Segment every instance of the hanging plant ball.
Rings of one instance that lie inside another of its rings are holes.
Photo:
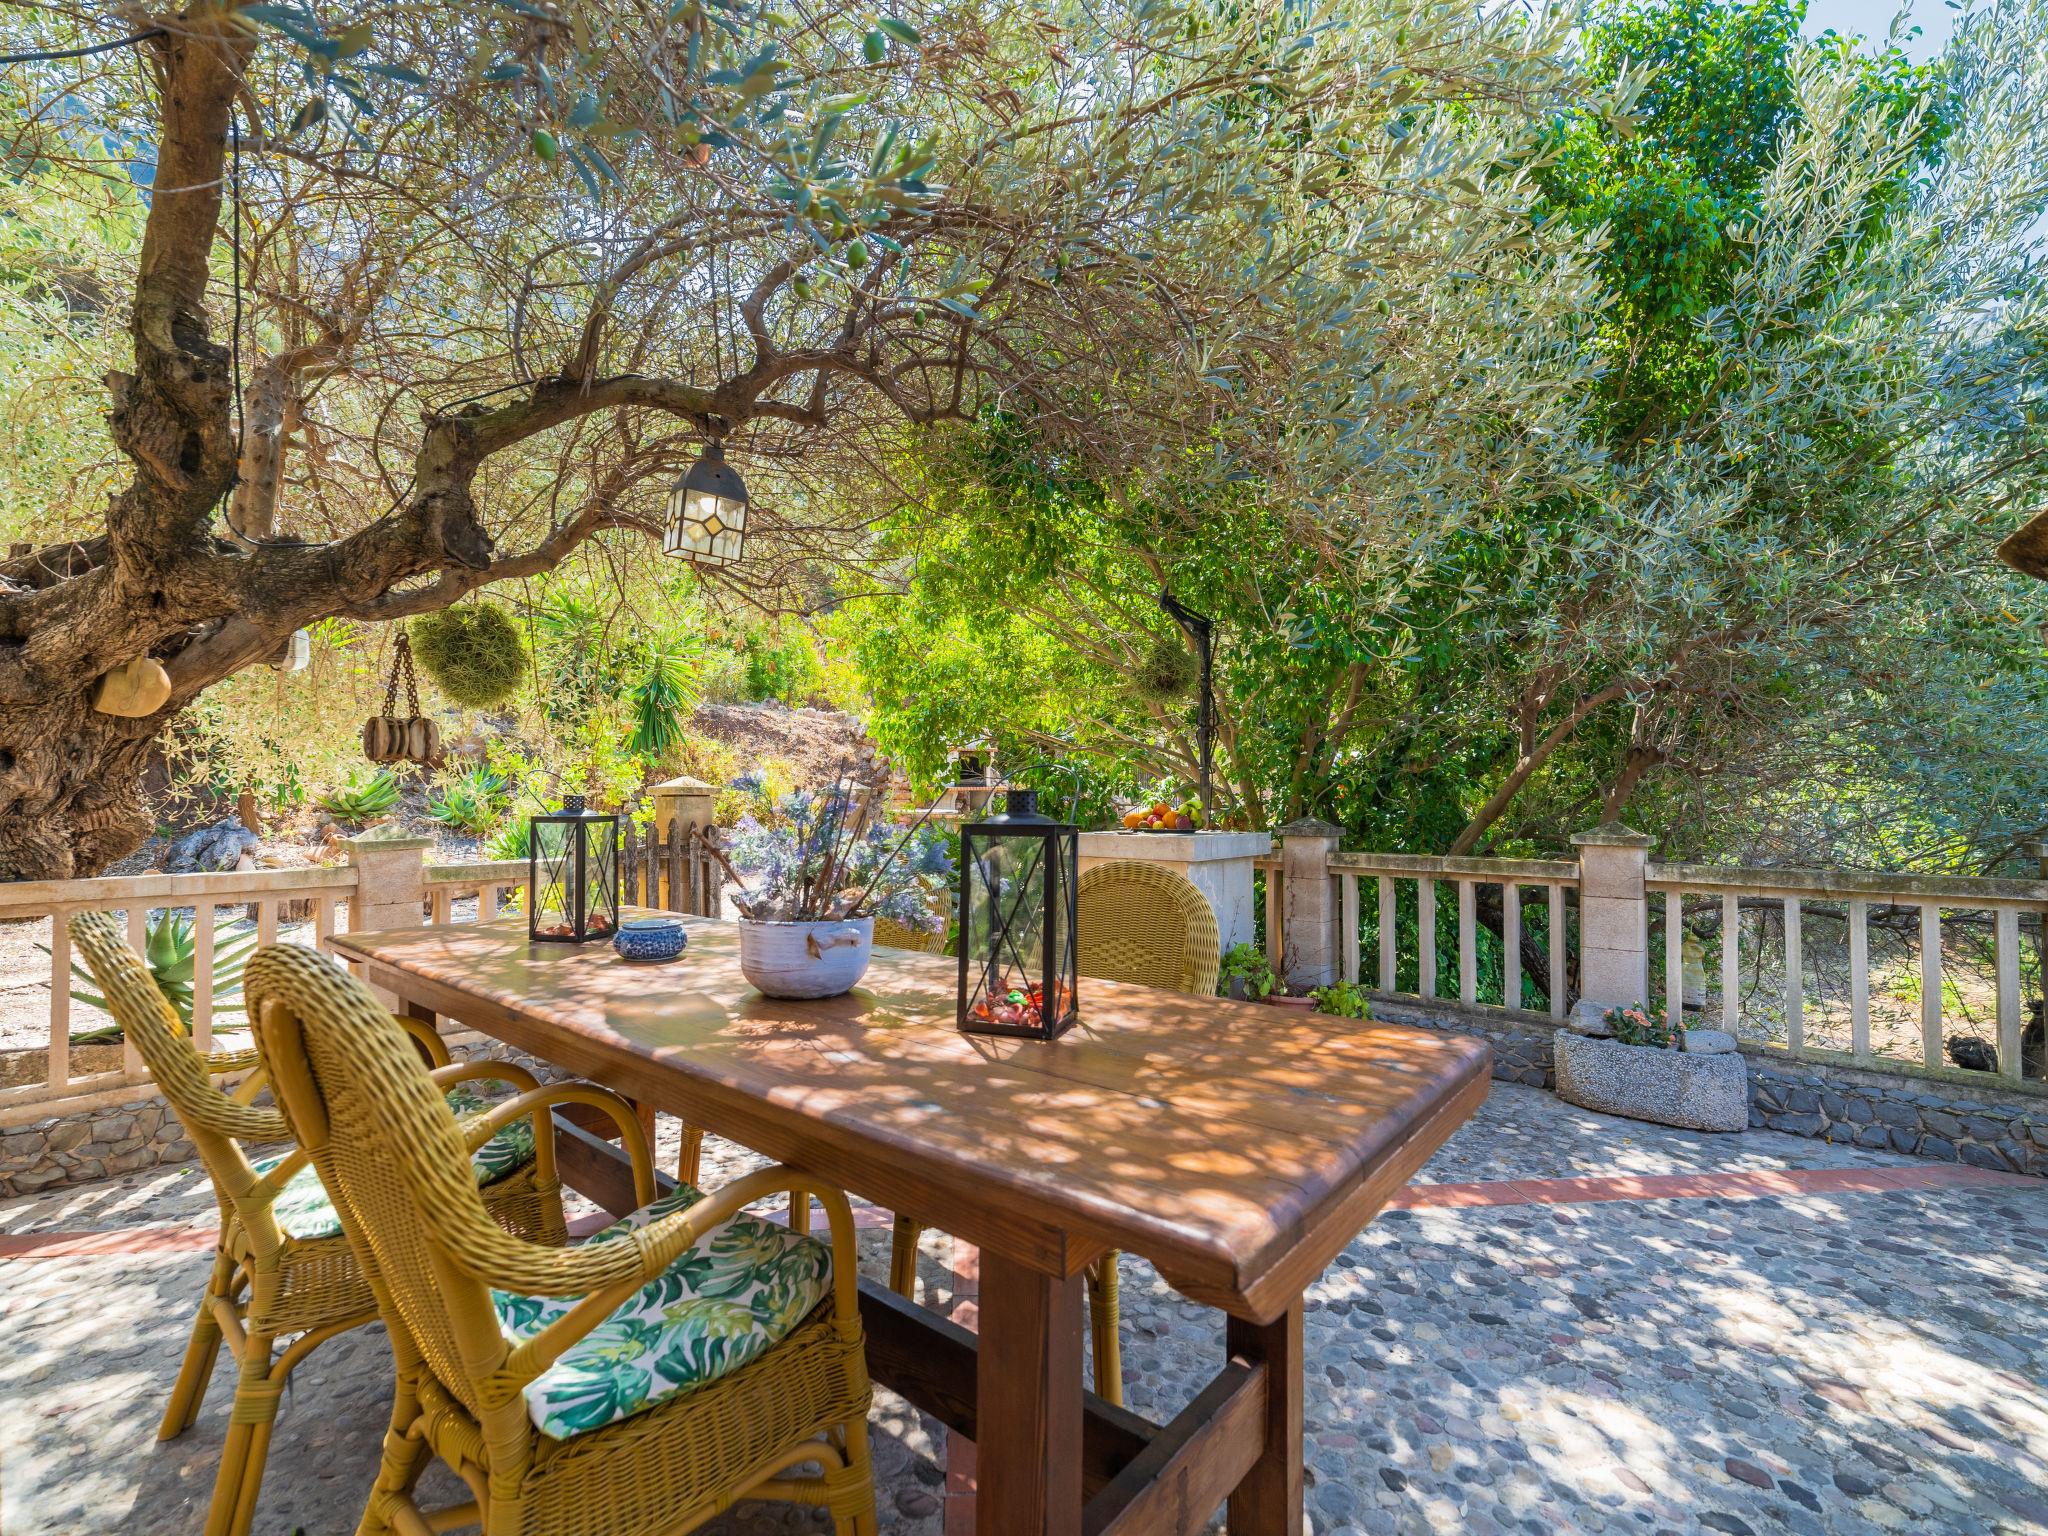
[[[1158,635],[1151,640],[1146,652],[1132,674],[1131,685],[1140,697],[1150,702],[1165,704],[1181,701],[1191,693],[1197,681],[1197,667],[1185,644],[1176,636]]]
[[[502,704],[514,694],[526,673],[527,655],[524,639],[517,625],[500,607],[490,604],[459,605],[412,620],[409,629],[415,655],[422,670],[449,700],[463,707],[482,709]]]

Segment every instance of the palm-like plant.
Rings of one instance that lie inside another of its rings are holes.
[[[629,690],[628,701],[634,725],[628,748],[639,756],[658,759],[680,745],[686,733],[686,721],[702,699],[701,647],[688,641],[665,639],[648,648],[644,672]]]

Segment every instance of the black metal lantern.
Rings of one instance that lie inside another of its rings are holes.
[[[664,536],[664,553],[702,566],[723,567],[737,563],[743,556],[748,509],[747,491],[739,474],[724,461],[722,443],[715,439],[708,443],[697,461],[672,490],[668,500]]]
[[[539,942],[572,942],[611,937],[618,929],[620,894],[619,822],[616,815],[587,809],[583,795],[567,795],[560,811],[531,818],[529,846],[529,938]]]
[[[1039,814],[1033,790],[1010,788],[1003,814],[961,828],[958,1027],[964,1031],[1051,1040],[1072,1025],[1077,1019],[1077,944],[1078,828]]]

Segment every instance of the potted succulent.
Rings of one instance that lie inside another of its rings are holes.
[[[769,823],[747,814],[729,832],[719,855],[736,885],[742,972],[765,995],[781,998],[820,998],[842,994],[859,983],[871,959],[874,917],[880,914],[915,930],[940,933],[946,924],[940,899],[951,881],[952,861],[942,835],[921,821],[902,833],[872,816],[877,794],[843,777],[828,793],[799,792],[781,798]]]

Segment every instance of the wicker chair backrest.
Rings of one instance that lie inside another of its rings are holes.
[[[207,1064],[141,958],[129,948],[122,925],[108,912],[75,913],[67,926],[73,945],[100,988],[108,1008],[145,1063],[160,1090],[185,1129],[208,1172],[222,1207],[234,1209],[255,1242],[274,1244],[280,1240],[267,1204],[246,1198],[257,1177],[241,1143],[278,1143],[289,1136],[285,1121],[275,1108],[236,1103],[216,1085]]]
[[[281,944],[257,950],[248,962],[244,983],[260,1055],[287,1121],[313,1158],[391,1330],[403,1333],[443,1386],[473,1412],[479,1411],[475,1383],[497,1368],[506,1352],[485,1285],[462,1265],[459,1256],[504,1235],[485,1210],[455,1115],[434,1083],[407,1033],[362,983],[311,950]]]
[[[1219,929],[1207,900],[1186,878],[1152,864],[1117,859],[1090,868],[1081,874],[1078,889],[1078,968],[1083,975],[1162,988],[1186,994],[1206,996],[1215,993],[1220,959]]]

